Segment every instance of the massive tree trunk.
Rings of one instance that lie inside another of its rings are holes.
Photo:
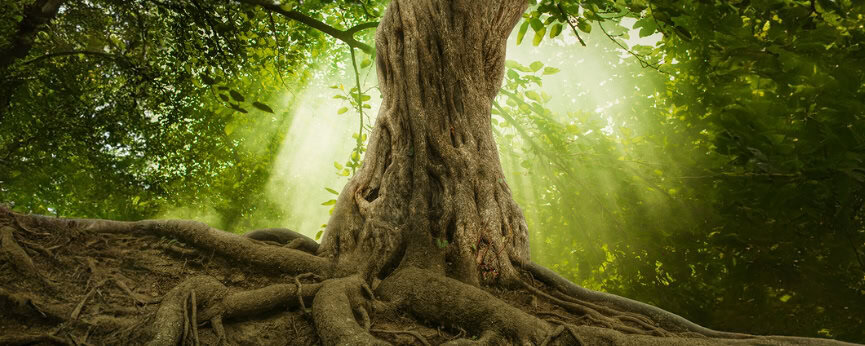
[[[529,260],[528,235],[525,220],[505,181],[491,129],[491,106],[502,81],[507,37],[527,6],[525,0],[482,1],[398,0],[392,2],[378,28],[376,36],[378,77],[383,100],[363,166],[341,193],[323,239],[320,253],[336,257],[339,270],[373,276],[383,276],[400,264],[435,270],[476,286],[481,280],[498,278],[509,280],[516,278],[513,262]]]

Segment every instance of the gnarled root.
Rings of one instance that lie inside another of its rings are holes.
[[[368,324],[369,300],[374,297],[368,296],[369,289],[364,288],[365,284],[358,275],[328,280],[323,283],[313,302],[313,316],[318,334],[324,345],[386,345],[389,344],[372,336],[367,330]],[[358,316],[362,321],[364,328],[358,322]]]
[[[376,291],[383,299],[398,303],[401,309],[408,311],[420,319],[442,323],[455,328],[463,328],[476,335],[480,335],[492,342],[532,343],[539,344],[553,331],[552,327],[543,321],[512,306],[482,290],[447,277],[414,267],[406,267],[395,272],[381,283]]]
[[[299,290],[296,284],[277,284],[258,289],[233,293],[228,295],[220,301],[204,309],[199,318],[199,322],[210,321],[219,316],[220,320],[256,315],[280,307],[291,307],[300,306],[298,299],[311,300],[323,286],[319,283],[306,284]]]
[[[580,304],[592,307],[606,313],[613,312],[621,320],[627,320],[645,327],[643,319],[633,319],[633,314],[646,316],[656,323],[662,330],[680,334],[684,337],[665,338],[648,335],[630,335],[619,333],[612,329],[589,326],[570,326],[573,333],[579,333],[581,339],[586,344],[661,345],[681,344],[692,345],[717,345],[721,344],[744,345],[854,345],[849,343],[833,340],[802,337],[762,336],[716,331],[698,325],[675,314],[647,304],[611,294],[589,290],[579,286],[552,271],[533,262],[521,266],[530,272],[534,277],[564,293],[557,298],[571,304]],[[699,334],[698,338],[690,337],[693,333]]]
[[[268,268],[289,273],[311,273],[327,277],[331,271],[331,263],[326,259],[307,252],[286,247],[273,247],[239,235],[219,230],[202,223],[188,220],[147,220],[131,222],[94,219],[62,219],[36,215],[29,215],[25,218],[37,223],[59,226],[64,229],[74,229],[87,232],[119,234],[124,233],[145,233],[177,239],[202,251],[213,252],[235,260],[262,268]]]
[[[17,242],[14,236],[15,229],[9,226],[2,226],[0,229],[0,251],[2,251],[7,259],[13,266],[17,270],[29,278],[49,289],[54,288],[48,280],[39,273],[31,258]]]
[[[562,307],[571,312],[581,314],[591,321],[613,329],[632,334],[653,334],[659,336],[664,336],[669,333],[663,330],[654,326],[651,321],[642,316],[625,312],[620,312],[607,308],[593,304],[570,300],[565,300],[554,297],[536,288],[530,284],[523,281],[523,287],[533,294],[544,298]],[[632,327],[624,323],[626,321],[636,324],[639,328]],[[606,312],[608,315],[602,314],[599,310]]]
[[[594,291],[581,287],[566,279],[549,269],[532,262],[527,263],[522,266],[536,278],[562,292],[569,297],[583,301],[611,307],[623,312],[633,313],[645,316],[657,323],[658,327],[671,332],[695,332],[704,336],[724,338],[753,338],[753,335],[715,331],[698,325],[678,315],[650,305],[623,297],[601,292]]]
[[[227,292],[227,288],[212,277],[206,276],[199,276],[188,279],[167,293],[156,313],[152,326],[154,335],[148,345],[152,346],[163,345],[177,345],[186,334],[190,334],[194,340],[198,337],[189,332],[195,333],[198,324],[196,312],[200,305],[207,306],[211,301],[221,299]]]
[[[72,308],[68,306],[51,304],[42,302],[40,298],[21,293],[14,293],[0,287],[0,311],[4,311],[19,316],[35,316],[43,319],[47,321],[59,322],[68,320],[71,315]]]

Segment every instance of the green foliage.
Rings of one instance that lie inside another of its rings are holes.
[[[100,1],[65,3],[53,22],[37,34],[28,56],[0,68],[0,200],[13,203],[16,210],[56,215],[133,219],[160,216],[185,217],[213,213],[210,223],[231,230],[260,226],[283,217],[282,210],[260,196],[271,173],[271,167],[290,121],[290,103],[282,101],[284,88],[300,88],[312,77],[310,70],[319,56],[332,49],[320,32],[249,5],[194,2]],[[314,4],[306,2],[301,9],[312,15],[334,12],[357,14],[361,7],[342,3]],[[9,41],[18,23],[2,15],[0,49]]]
[[[762,334],[782,334],[832,337],[863,342],[863,317],[857,312],[865,303],[865,136],[865,70],[863,5],[849,2],[808,2],[582,1],[542,1],[527,12],[523,26],[537,31],[557,23],[573,24],[611,70],[610,84],[627,84],[622,90],[634,91],[609,107],[592,106],[578,87],[563,94],[590,105],[562,113],[553,111],[540,96],[542,84],[532,68],[509,63],[503,93],[494,109],[494,122],[505,165],[533,231],[533,258],[589,286],[660,305],[705,325]],[[635,43],[636,37],[659,36],[657,44]],[[579,23],[590,23],[601,32],[589,36]],[[631,55],[633,59],[619,62],[622,53]]]

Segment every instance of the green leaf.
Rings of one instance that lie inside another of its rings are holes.
[[[360,65],[361,68],[365,68],[371,65],[371,60],[368,58],[367,58],[363,60]]]
[[[225,126],[224,131],[225,134],[230,136],[234,131],[236,127],[236,124],[234,123],[230,123]]]
[[[526,91],[525,94],[527,97],[533,100],[540,102],[542,101],[542,99],[538,93],[530,90],[531,91]]]
[[[253,101],[252,106],[262,111],[270,113],[274,113],[273,109],[267,105],[263,103],[258,102],[254,102]]]
[[[550,35],[549,36],[550,38],[554,38],[561,34],[561,33],[563,29],[563,24],[559,23],[553,25],[550,31]]]
[[[536,32],[543,30],[545,30],[544,24],[538,19],[536,18],[532,18],[529,22],[533,30]]]
[[[227,95],[223,94],[218,94],[218,95],[220,98],[221,99],[225,102],[229,102],[230,101]]]
[[[203,74],[199,77],[201,78],[203,83],[207,85],[212,85],[216,83],[217,81],[205,74]]]
[[[517,39],[516,44],[519,45],[522,41],[527,30],[529,26],[529,22],[528,21],[524,21],[519,30],[517,35]]]
[[[241,113],[246,114],[249,112],[245,109],[234,104],[231,104],[230,107],[235,110]]]
[[[540,70],[540,69],[544,67],[544,65],[543,63],[539,61],[534,61],[536,62],[532,62],[529,66],[531,68],[532,72],[536,72]]]
[[[347,107],[344,107],[340,108],[337,112],[337,114],[343,114],[347,112],[348,110],[348,108]]]
[[[334,167],[338,170],[342,170],[343,168],[343,166],[339,163],[335,161],[334,163]]]
[[[333,194],[337,195],[340,193],[335,190],[327,187],[325,187],[325,190]]]
[[[589,21],[584,19],[585,18],[579,18],[577,25],[577,26],[579,30],[584,32],[585,33],[591,33],[592,28],[590,23]]]
[[[229,93],[234,100],[238,102],[243,102],[245,99],[245,97],[241,94],[235,90],[230,90]]]
[[[315,240],[319,240],[323,234],[323,230],[319,230],[321,231],[318,231],[315,237]]]
[[[640,29],[639,33],[640,37],[644,37],[649,36],[653,34],[657,31],[657,25],[655,20],[651,17],[645,17],[635,22],[633,29]]]
[[[560,72],[560,69],[552,67],[545,67],[543,71],[543,74],[546,75],[551,75]]]
[[[544,38],[545,36],[546,29],[545,27],[540,30],[541,31],[536,31],[535,35],[533,39],[533,44],[534,46],[538,46]]]
[[[332,199],[322,203],[320,204],[324,206],[334,205],[336,202],[336,200],[335,199]]]

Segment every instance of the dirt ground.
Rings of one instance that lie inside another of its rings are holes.
[[[0,215],[0,226],[3,230],[0,272],[0,344],[69,344],[73,345],[102,344],[145,344],[153,338],[148,327],[153,321],[162,298],[186,279],[198,276],[210,276],[226,286],[230,292],[248,291],[276,284],[296,285],[295,278],[234,261],[213,252],[207,253],[174,239],[150,235],[93,233],[25,220],[7,212]],[[315,345],[321,343],[314,327],[310,309],[312,300],[307,298],[302,308],[296,298],[276,305],[267,312],[223,321],[227,344],[248,345]],[[402,313],[393,311],[377,311],[371,317],[371,334],[394,344],[422,344],[416,333],[433,345],[460,338],[473,338],[465,331],[446,326],[427,326]],[[561,308],[542,304],[528,292],[510,291],[487,287],[486,291],[507,301],[537,314],[572,319]],[[210,326],[203,323],[198,331],[200,344],[219,344],[219,338]],[[32,268],[22,268],[12,260],[20,249],[32,260]],[[301,279],[301,285],[316,283],[315,278]]]

